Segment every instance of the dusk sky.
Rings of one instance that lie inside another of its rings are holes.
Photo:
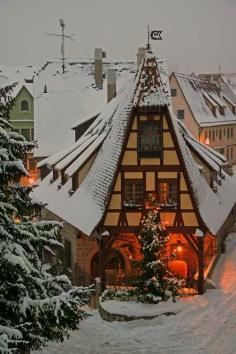
[[[156,54],[166,58],[172,69],[184,72],[217,72],[220,64],[222,72],[236,72],[236,0],[80,0],[0,0],[0,65],[23,65],[41,65],[48,60],[60,57],[60,38],[45,35],[46,32],[53,33],[60,33],[59,18],[64,18],[66,25],[66,32],[74,35],[74,41],[66,40],[66,57],[71,58],[93,57],[94,47],[102,47],[107,53],[107,58],[130,58],[136,56],[137,48],[146,44],[146,28],[148,23],[152,29],[163,29],[163,41],[152,42],[152,47]]]

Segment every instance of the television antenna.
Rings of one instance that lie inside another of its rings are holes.
[[[73,41],[73,38],[74,34],[68,35],[65,34],[65,23],[63,19],[59,19],[59,23],[61,28],[61,34],[47,33],[44,34],[51,36],[61,37],[61,48],[62,66],[62,72],[65,73],[65,39],[71,39],[69,40]]]

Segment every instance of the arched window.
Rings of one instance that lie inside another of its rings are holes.
[[[29,111],[29,104],[27,100],[22,100],[21,103],[21,111]]]

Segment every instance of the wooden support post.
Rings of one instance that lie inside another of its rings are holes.
[[[222,240],[221,245],[221,253],[225,253],[226,251],[226,240],[224,240],[226,239]]]
[[[197,238],[198,240],[198,290],[199,294],[203,294],[204,292],[204,236],[202,236]]]
[[[104,238],[101,237],[99,240],[99,272],[101,283],[101,291],[103,292],[105,290],[106,286],[105,269],[105,254],[104,250],[105,242]]]

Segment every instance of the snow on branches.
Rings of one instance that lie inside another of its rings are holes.
[[[46,345],[48,341],[61,341],[69,335],[69,331],[78,328],[80,321],[88,316],[82,307],[87,304],[93,291],[93,287],[86,288],[73,286],[66,275],[51,275],[43,266],[42,261],[45,250],[54,254],[57,247],[62,247],[58,237],[63,225],[59,222],[45,221],[40,221],[37,215],[38,206],[32,203],[30,196],[31,187],[22,187],[19,182],[21,177],[28,174],[22,161],[26,154],[34,147],[34,143],[27,142],[24,137],[10,131],[11,127],[7,120],[12,101],[10,97],[11,87],[0,89],[0,353],[15,353],[16,349],[23,351],[27,349],[39,349]]]

